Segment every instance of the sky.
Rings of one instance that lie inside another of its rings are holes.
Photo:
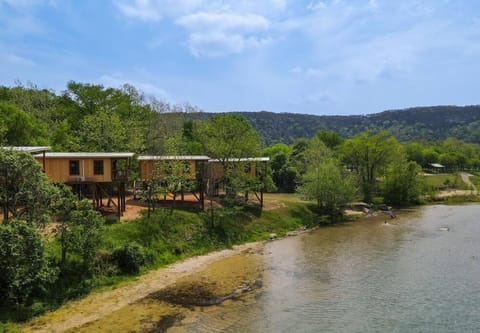
[[[257,111],[288,112],[326,115],[370,114],[390,109],[434,105],[480,105],[480,0],[183,0],[0,0],[0,85],[13,86],[19,82],[61,92],[69,80],[115,87],[130,83],[146,94],[173,104],[188,103],[208,112],[241,111]]]

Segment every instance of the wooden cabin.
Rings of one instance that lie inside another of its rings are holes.
[[[138,158],[140,169],[140,176],[141,180],[161,179],[162,178],[172,174],[181,174],[192,180],[197,179],[202,175],[206,164],[210,158],[207,156],[200,156],[194,155],[192,156],[139,156]]]
[[[126,184],[128,180],[129,161],[135,154],[130,152],[119,153],[75,152],[52,152],[36,155],[34,156],[39,162],[44,164],[44,171],[51,181],[60,183],[64,183],[71,186],[73,192],[80,198],[90,198],[95,208],[105,211],[104,207],[114,207],[116,216],[120,217],[126,209]]]
[[[253,158],[234,158],[226,159],[224,163],[228,169],[233,169],[237,172],[242,172],[246,175],[253,177],[261,177],[266,175],[267,171],[267,164],[270,158],[266,157],[257,157]],[[205,177],[209,179],[223,179],[225,176],[224,172],[224,168],[221,160],[217,159],[210,159],[207,166],[206,171]]]
[[[40,162],[45,158],[45,172],[50,179],[55,182],[71,183],[88,182],[94,182],[105,183],[117,181],[126,181],[128,178],[128,169],[129,159],[133,157],[134,153],[78,153],[50,152],[43,155],[36,155],[35,158]]]

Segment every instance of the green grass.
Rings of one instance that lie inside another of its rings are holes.
[[[459,189],[464,190],[469,189],[468,185],[464,183],[461,178],[460,174],[456,173],[454,174],[437,174],[425,176],[425,182],[428,187],[434,189],[434,190],[439,189]]]
[[[21,312],[17,309],[0,309],[0,333],[4,331],[15,331],[16,327],[15,322],[22,321],[46,311],[54,309],[67,301],[81,297],[93,291],[99,291],[105,288],[114,288],[133,280],[137,276],[121,274],[112,257],[113,251],[129,243],[139,244],[145,252],[149,261],[141,270],[140,274],[166,265],[182,259],[243,243],[268,239],[272,232],[280,237],[303,226],[317,225],[322,221],[315,212],[315,206],[309,203],[301,202],[294,194],[267,195],[266,202],[277,208],[272,210],[261,210],[257,207],[246,206],[241,209],[235,208],[219,208],[205,212],[176,209],[157,209],[150,218],[144,217],[126,222],[106,225],[103,230],[101,244],[93,273],[87,274],[80,260],[74,256],[68,256],[67,261],[58,280],[45,296],[37,300],[32,307],[25,308]],[[59,261],[61,252],[58,240],[52,239],[46,245],[47,254]]]

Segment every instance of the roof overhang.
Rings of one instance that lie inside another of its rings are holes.
[[[5,147],[1,147],[1,149],[5,149],[9,150],[20,151],[31,153],[36,153],[45,152],[51,150],[51,147],[47,146],[9,146]]]
[[[128,152],[122,152],[120,153],[116,152],[112,153],[100,152],[50,152],[45,154],[45,158],[132,158],[134,155],[134,153]],[[35,155],[35,157],[43,157],[43,153],[38,155]]]
[[[206,156],[194,155],[190,155],[192,156],[140,156],[136,159],[141,160],[147,160],[145,161],[152,160],[193,160],[206,161],[210,160],[210,157]]]

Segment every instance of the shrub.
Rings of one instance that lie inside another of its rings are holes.
[[[118,266],[122,273],[129,274],[138,274],[140,270],[141,266],[146,265],[148,257],[145,252],[143,248],[139,244],[133,243],[128,243],[119,248],[114,251],[113,256],[116,259]]]

